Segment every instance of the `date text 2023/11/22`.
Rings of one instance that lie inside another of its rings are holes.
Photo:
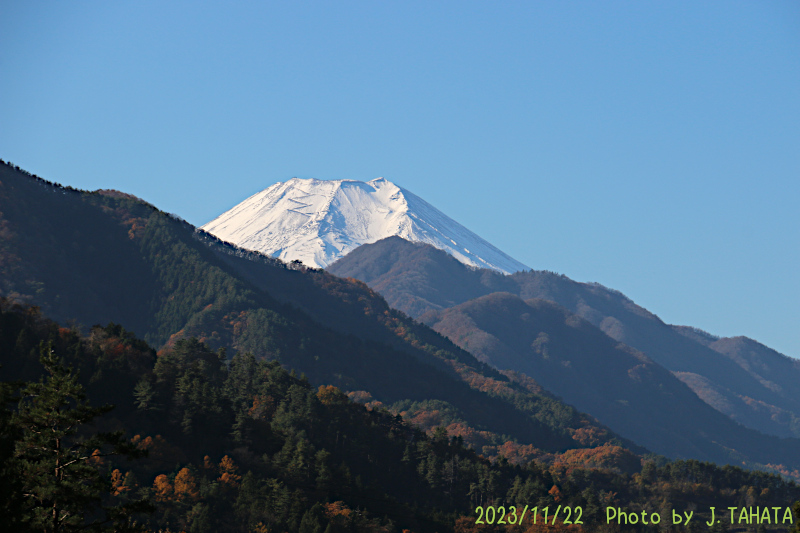
[[[522,525],[524,519],[529,512],[533,524],[540,523],[545,524],[549,523],[554,524],[559,517],[564,524],[583,524],[582,520],[583,512],[581,507],[558,506],[551,515],[549,507],[539,508],[526,506],[520,510],[515,506],[500,506],[476,507],[475,512],[478,516],[475,524],[499,524]]]

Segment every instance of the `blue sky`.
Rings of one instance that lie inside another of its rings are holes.
[[[407,188],[525,264],[618,289],[669,323],[692,325],[721,336],[748,335],[788,355],[800,356],[800,6],[797,2],[171,2],[4,2],[0,6],[0,156],[47,179],[84,189],[113,188],[133,193],[200,226],[258,190],[292,177],[372,179],[380,175]]]

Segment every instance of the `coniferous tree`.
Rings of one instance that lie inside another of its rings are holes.
[[[143,454],[123,438],[121,433],[100,433],[86,435],[86,428],[95,418],[111,410],[112,406],[92,407],[86,399],[83,388],[78,382],[76,374],[64,366],[52,349],[52,343],[40,346],[40,361],[48,374],[38,382],[29,384],[23,388],[18,411],[12,419],[20,434],[15,446],[14,465],[21,482],[25,505],[26,521],[32,530],[53,533],[76,531],[104,531],[108,525],[116,531],[137,530],[130,523],[130,513],[147,510],[147,502],[136,501],[114,506],[106,504],[112,486],[98,467],[104,457],[113,455],[139,456]]]
[[[150,380],[144,377],[137,384],[134,390],[135,404],[137,409],[145,411],[150,410],[156,410],[157,408],[155,404],[155,391]]]
[[[319,503],[315,503],[312,507],[305,512],[301,520],[299,528],[299,533],[323,533],[324,515],[322,507]]]

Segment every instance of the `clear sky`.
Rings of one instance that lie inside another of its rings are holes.
[[[113,188],[132,193],[199,226],[261,189],[292,177],[371,179],[382,176],[413,192],[531,268],[557,271],[580,281],[596,281],[621,291],[668,322],[695,326],[721,336],[748,335],[788,355],[800,357],[800,5],[795,1],[546,2],[392,1],[346,2],[50,2],[6,0],[0,4],[0,157],[50,180],[84,189]]]

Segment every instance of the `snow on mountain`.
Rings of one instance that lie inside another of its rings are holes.
[[[280,182],[250,197],[200,228],[223,240],[288,261],[299,260],[308,266],[324,267],[361,245],[396,235],[410,241],[428,243],[449,253],[465,264],[509,273],[528,268],[456,222],[417,196],[383,178],[364,182],[353,180],[323,180],[294,178],[285,182]]]

